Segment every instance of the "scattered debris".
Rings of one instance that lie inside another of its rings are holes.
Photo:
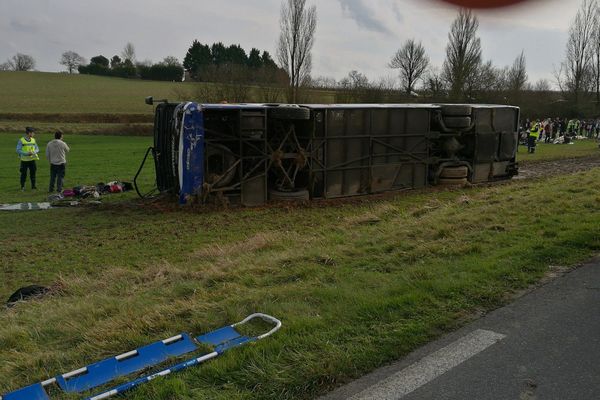
[[[38,203],[24,203],[8,204],[4,204],[0,205],[0,211],[21,211],[40,210],[44,210],[49,209],[53,206],[48,202],[40,202]]]
[[[21,301],[25,301],[34,298],[38,298],[50,292],[50,288],[42,286],[36,285],[32,285],[20,288],[16,292],[11,295],[6,303],[7,307],[12,307],[17,303]]]
[[[458,202],[460,204],[469,204],[471,200],[469,196],[465,195],[463,195],[459,197]]]

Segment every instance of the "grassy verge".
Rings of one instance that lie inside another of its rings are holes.
[[[538,143],[538,144],[535,154],[527,154],[527,146],[519,146],[517,158],[520,164],[534,163],[543,161],[547,161],[571,158],[585,157],[599,154],[598,142],[594,139],[590,139],[586,140],[579,140],[571,144],[552,144]]]
[[[63,209],[31,213],[0,213],[1,258],[0,298],[7,298],[16,287],[34,283],[56,286],[56,294],[0,312],[0,377],[0,392],[184,331],[199,333],[231,323],[256,310],[273,314],[283,320],[283,330],[263,342],[232,352],[201,367],[155,382],[129,395],[131,399],[203,398],[218,399],[307,399],[395,359],[469,319],[473,313],[490,310],[504,303],[512,292],[535,283],[555,266],[574,265],[600,249],[600,187],[600,169],[583,173],[485,188],[411,194],[365,204],[318,207],[246,209],[207,213],[196,209],[165,212],[111,205],[93,209]],[[69,176],[93,181],[133,169],[132,153],[140,154],[146,145],[143,138],[112,138],[80,137],[77,145],[73,136],[74,154],[87,155],[70,167]],[[2,177],[2,199],[18,198],[5,192],[11,188]]]

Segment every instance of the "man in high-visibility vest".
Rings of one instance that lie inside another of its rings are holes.
[[[532,124],[532,127],[529,133],[528,140],[528,153],[534,153],[535,151],[536,143],[539,137],[540,133],[540,123],[536,122]]]
[[[24,191],[28,170],[30,177],[32,190],[36,190],[36,172],[37,168],[36,161],[39,160],[39,148],[34,137],[35,128],[26,127],[26,135],[19,139],[16,147],[16,151],[19,156],[21,161],[20,170],[20,178],[21,190]]]

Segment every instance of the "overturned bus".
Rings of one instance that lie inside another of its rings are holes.
[[[270,200],[299,200],[336,198],[424,187],[430,185],[457,185],[509,179],[517,173],[516,153],[517,149],[519,109],[511,106],[443,104],[350,104],[346,105],[222,104],[172,103],[161,101],[155,108],[154,146],[150,149],[154,159],[157,186],[160,191],[178,194],[182,203],[193,200],[204,202],[218,201],[253,206],[264,204]],[[153,98],[146,98],[147,104],[153,104]]]

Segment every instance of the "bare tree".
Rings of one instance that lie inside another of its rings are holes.
[[[29,55],[26,55],[21,53],[17,53],[17,54],[7,61],[8,67],[9,65],[10,70],[17,71],[27,71],[31,70],[35,68],[35,61],[33,57]]]
[[[161,64],[169,66],[182,66],[182,65],[176,57],[172,56],[168,56],[166,57],[165,57],[161,63]]]
[[[417,43],[412,39],[408,39],[396,53],[389,64],[389,67],[393,69],[399,69],[401,83],[405,91],[409,96],[413,93],[416,82],[422,78],[428,67],[429,63],[429,59],[425,52],[425,50],[421,43]]]
[[[310,85],[311,87],[316,88],[327,89],[331,89],[336,87],[338,83],[337,82],[334,77],[321,76],[319,76],[315,78],[311,78]]]
[[[533,91],[544,92],[548,92],[551,90],[551,86],[548,80],[546,79],[539,79],[532,88]]]
[[[315,40],[315,34],[317,23],[317,17],[316,6],[306,8],[306,0],[284,0],[281,7],[280,24],[280,34],[277,52],[277,57],[281,65],[287,72],[290,78],[291,98],[291,102],[296,102],[298,95],[298,91],[299,87],[310,79],[310,74],[312,67],[312,50]]]
[[[9,62],[8,61],[4,63],[1,63],[0,66],[0,71],[10,71],[12,68]]]
[[[431,97],[435,98],[440,99],[445,95],[446,91],[446,87],[445,82],[443,78],[442,73],[437,67],[433,67],[435,68],[430,68],[424,79],[424,89]]]
[[[476,36],[479,23],[477,19],[470,10],[461,9],[458,16],[453,23],[449,35],[449,41],[446,50],[446,59],[443,66],[443,75],[450,89],[450,98],[457,99],[464,97],[465,86],[470,79],[476,74],[481,62],[481,46],[480,39]]]
[[[129,61],[133,64],[135,64],[136,58],[135,49],[134,45],[130,42],[128,42],[125,46],[121,54],[121,56],[124,62]]]
[[[518,92],[524,89],[527,83],[528,77],[526,67],[526,60],[523,50],[520,55],[516,58],[512,66],[508,69],[506,78],[507,80],[506,85],[509,90],[513,92]]]
[[[592,49],[593,55],[593,75],[596,97],[596,104],[600,106],[600,7],[597,2],[597,0],[594,0],[595,4],[595,11],[593,33],[592,35],[593,39],[593,45]]]
[[[591,82],[593,49],[596,47],[594,43],[594,30],[595,26],[597,9],[596,0],[583,0],[575,18],[570,26],[566,52],[566,59],[561,65],[560,69],[555,75],[559,86],[561,90],[571,92],[574,96],[575,103],[578,103],[582,93],[586,92],[589,88]]]
[[[367,76],[362,73],[355,70],[351,70],[347,76],[340,81],[340,87],[344,89],[360,89],[365,88],[369,86],[369,80]]]
[[[76,71],[78,66],[86,63],[85,59],[77,53],[73,51],[67,51],[62,54],[60,61],[60,64],[65,66],[71,75],[75,69]]]
[[[473,101],[477,99],[481,101],[483,97],[488,97],[494,92],[498,92],[502,86],[502,70],[495,67],[490,59],[488,61],[484,63],[480,63],[476,70],[471,73],[469,78],[464,85],[464,92],[468,100]]]

